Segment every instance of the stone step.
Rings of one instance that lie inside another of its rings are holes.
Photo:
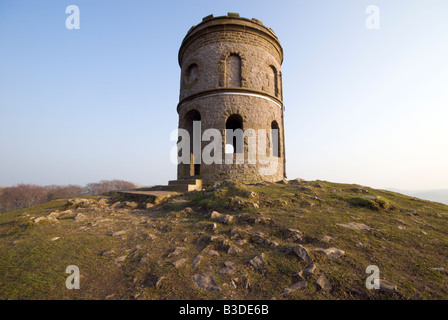
[[[202,180],[200,179],[183,179],[179,180],[173,180],[169,181],[167,188],[167,189],[180,192],[184,192],[196,190],[201,190],[202,188]]]
[[[174,185],[183,185],[187,184],[196,185],[202,185],[202,180],[200,179],[183,179],[179,180],[172,180],[168,182],[168,184],[169,186]]]
[[[178,195],[179,193],[177,192],[183,192],[185,191],[181,191],[167,190],[166,191],[160,190],[149,191],[131,190],[122,190],[117,192],[127,196],[129,200],[133,201],[146,200],[151,203],[156,204],[172,196]]]
[[[199,190],[202,188],[198,188],[196,185],[184,184],[180,184],[176,185],[171,185],[166,188],[168,189],[177,192],[186,192],[195,190]]]

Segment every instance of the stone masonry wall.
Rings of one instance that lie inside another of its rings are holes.
[[[237,179],[245,182],[278,181],[285,177],[282,88],[281,73],[282,54],[278,53],[278,47],[264,37],[250,32],[225,30],[216,32],[205,33],[188,44],[182,53],[181,65],[180,102],[178,106],[179,120],[179,128],[188,128],[185,115],[192,110],[198,111],[201,117],[201,131],[211,128],[220,130],[224,139],[227,118],[232,115],[241,115],[243,129],[265,129],[269,140],[272,122],[276,121],[279,127],[280,144],[279,157],[274,158],[277,169],[273,174],[266,175],[262,170],[268,166],[259,162],[252,164],[247,164],[248,150],[247,139],[245,139],[245,164],[223,164],[208,164],[201,163],[200,176],[205,184],[217,181]],[[226,70],[230,65],[234,66],[239,64],[235,56],[240,58],[240,81],[235,81],[235,70]],[[240,83],[241,87],[226,88],[229,83]],[[181,165],[178,165],[178,178],[186,178],[181,175]],[[226,63],[229,56],[233,58],[232,63]],[[210,143],[202,141],[202,149]],[[222,141],[223,155],[226,141]],[[200,29],[207,29],[207,24],[203,24]],[[239,19],[234,19],[235,24],[240,23]],[[231,81],[225,81],[231,75]]]

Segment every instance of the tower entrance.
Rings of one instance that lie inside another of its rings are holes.
[[[189,164],[184,164],[181,171],[182,178],[186,178],[200,175],[200,163],[196,162],[200,162],[201,144],[201,117],[200,113],[196,110],[191,110],[185,115],[184,120],[184,125],[189,134],[190,140],[190,159]]]

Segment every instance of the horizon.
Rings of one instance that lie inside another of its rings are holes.
[[[0,188],[20,183],[44,185],[84,185],[95,181],[117,179],[130,181],[143,186],[164,184],[176,178],[176,166],[169,161],[171,147],[170,132],[177,127],[178,116],[176,110],[179,95],[180,69],[176,57],[182,40],[191,26],[199,24],[209,13],[219,17],[229,12],[237,12],[244,18],[257,18],[277,34],[286,56],[282,66],[285,110],[286,169],[289,179],[319,180],[406,191],[425,191],[448,190],[448,127],[445,123],[448,116],[448,22],[443,12],[448,12],[448,3],[441,0],[423,4],[418,1],[360,1],[352,4],[308,1],[283,1],[281,6],[271,6],[269,1],[247,2],[172,1],[161,3],[142,1],[82,1],[0,1],[0,159]],[[380,8],[380,29],[366,29],[366,7],[373,4]],[[68,15],[65,11],[70,4],[80,8],[80,30],[68,30],[65,25]]]

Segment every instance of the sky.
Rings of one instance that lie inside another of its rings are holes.
[[[298,178],[357,184],[378,188],[394,188],[407,190],[448,189],[448,0],[422,0],[269,1],[219,1],[55,0],[0,0],[0,186],[28,183],[44,185],[57,184],[84,184],[105,179],[123,179],[143,185],[165,184],[176,177],[176,166],[170,162],[170,150],[175,146],[169,135],[179,124],[176,109],[179,98],[180,70],[177,60],[178,49],[188,30],[210,14],[221,16],[234,11],[247,18],[256,18],[275,31],[284,49],[284,61],[282,67],[285,110],[286,166],[288,179]],[[74,4],[80,9],[80,29],[66,29],[66,8]],[[379,8],[379,29],[368,29],[365,22],[371,14],[365,12],[369,4]]]

